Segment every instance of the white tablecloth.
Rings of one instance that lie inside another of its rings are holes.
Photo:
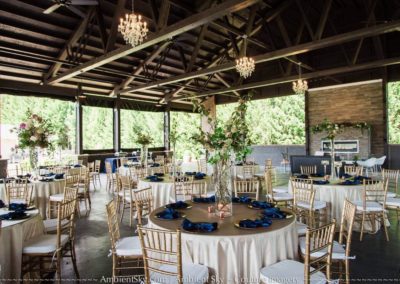
[[[153,208],[155,208],[163,206],[170,203],[175,202],[175,193],[173,185],[173,180],[167,176],[162,178],[164,178],[164,182],[150,182],[147,180],[141,179],[138,183],[138,189],[141,189],[150,187],[152,188],[153,200]]]
[[[52,195],[64,192],[65,180],[56,180],[49,182],[44,182],[34,181],[27,185],[33,187],[32,197],[33,203],[39,210],[39,212],[43,219],[45,219],[49,196]],[[5,189],[4,184],[0,184],[0,199],[5,201]]]
[[[33,216],[28,219],[17,221],[2,221],[2,226],[0,234],[0,283],[4,282],[7,283],[4,279],[19,279],[21,273],[22,251],[24,241],[39,235],[44,234],[44,226],[41,217],[38,213],[38,209],[34,211],[27,212]],[[0,215],[9,212],[2,209],[0,209]]]

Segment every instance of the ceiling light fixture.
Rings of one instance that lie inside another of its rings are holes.
[[[120,23],[118,27],[118,31],[122,34],[125,41],[130,44],[134,47],[141,44],[146,37],[148,32],[147,23],[144,21],[142,21],[142,16],[138,14],[138,15],[134,14],[134,0],[132,0],[132,12],[125,15],[125,19],[121,18]]]

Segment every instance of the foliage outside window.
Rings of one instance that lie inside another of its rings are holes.
[[[300,95],[289,96],[249,101],[246,118],[248,122],[250,131],[249,136],[254,145],[264,145],[279,144],[283,145],[300,144],[305,144],[305,127],[304,96]],[[222,123],[226,123],[237,104],[236,103],[224,105],[217,105],[217,119]]]
[[[163,125],[164,126],[164,112],[150,112],[130,110],[121,109],[121,148],[124,149],[140,148],[141,146],[137,141],[138,133],[142,133],[147,134],[151,137],[152,141],[149,147],[164,147]]]
[[[387,103],[388,111],[388,118],[389,144],[400,144],[400,82],[393,82],[388,84],[388,99]]]
[[[83,114],[82,118],[83,130],[83,149],[87,150],[108,149],[113,149],[113,109],[109,108],[83,106]]]

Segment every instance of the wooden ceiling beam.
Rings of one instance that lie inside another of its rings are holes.
[[[169,26],[162,31],[149,35],[147,39],[141,45],[133,47],[131,45],[127,45],[107,53],[97,58],[91,60],[67,71],[60,75],[49,80],[49,84],[54,84],[75,76],[78,74],[91,70],[128,55],[151,46],[188,31],[196,28],[223,16],[246,8],[262,0],[228,0],[218,5],[191,16]]]
[[[104,18],[101,7],[102,6],[101,4],[103,0],[99,0],[99,4],[96,8],[96,18],[100,35],[101,39],[102,46],[104,51],[106,52],[107,48],[107,42],[108,36],[106,27],[105,23]]]
[[[111,26],[108,38],[106,47],[106,51],[109,52],[114,49],[118,34],[118,26],[120,22],[120,18],[122,17],[125,10],[125,8],[126,0],[118,0],[117,4],[115,8]]]
[[[316,31],[313,39],[316,40],[320,40],[324,31],[331,7],[332,3],[332,0],[328,0],[324,1],[325,4],[322,11],[321,10],[321,15]]]
[[[158,30],[161,30],[167,26],[169,13],[170,8],[170,4],[169,0],[162,0],[161,6],[160,8],[158,22],[157,21]]]
[[[313,39],[314,35],[314,33],[309,20],[306,14],[306,13],[303,8],[303,3],[300,2],[300,0],[296,0],[296,4],[299,10],[303,21],[308,31],[308,33],[310,37],[310,39]]]
[[[198,53],[203,42],[203,40],[208,28],[208,24],[206,24],[201,27],[199,35],[193,50],[192,53],[192,55],[188,64],[185,71],[188,72],[192,71],[194,65],[198,55]]]
[[[266,62],[304,53],[355,40],[365,37],[370,37],[385,33],[396,31],[400,30],[400,20],[382,24],[372,27],[364,28],[341,34],[325,38],[318,41],[314,41],[301,44],[294,46],[281,49],[256,56],[253,57],[256,63]],[[235,61],[195,71],[169,78],[157,81],[147,84],[131,88],[124,90],[130,92],[153,88],[153,87],[160,86],[196,78],[219,72],[227,71],[235,68]]]

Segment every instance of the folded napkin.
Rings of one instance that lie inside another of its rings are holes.
[[[243,166],[243,163],[241,162],[234,164],[237,166]]]
[[[184,230],[191,231],[206,232],[210,232],[215,231],[218,227],[218,223],[216,222],[211,223],[207,222],[192,222],[189,220],[185,218],[182,223],[182,227]]]
[[[286,213],[281,211],[280,210],[279,208],[275,207],[273,208],[268,208],[264,210],[263,209],[262,215],[267,218],[279,219],[283,219],[286,218]]]
[[[235,203],[249,203],[253,200],[247,196],[243,196],[241,197],[232,197],[232,202]]]
[[[325,175],[321,174],[317,174],[319,173],[315,174],[310,174],[311,177],[322,177]]]
[[[215,200],[215,196],[211,196],[209,197],[195,197],[193,198],[193,202],[200,203],[213,203],[217,200]]]
[[[178,219],[181,216],[179,212],[171,208],[168,208],[156,214],[157,217],[161,219],[170,220]]]
[[[158,163],[154,163],[149,167],[159,167],[162,166]]]
[[[204,179],[206,176],[206,174],[204,173],[199,172],[195,174],[194,179]]]
[[[53,177],[58,180],[59,179],[63,179],[64,178],[64,174],[62,172],[61,174],[57,174]]]
[[[342,182],[341,181],[340,185],[357,185],[361,184],[361,181],[359,180],[346,180]]]
[[[173,203],[166,205],[166,208],[179,209],[186,209],[189,205],[189,204],[183,201],[179,201],[175,203]]]
[[[163,181],[163,179],[155,175],[150,175],[152,176],[148,176],[145,178],[153,182]]]
[[[5,203],[1,200],[0,201],[0,208],[4,208],[5,207]]]
[[[76,164],[72,167],[77,168],[79,168],[83,166],[79,164]]]
[[[341,175],[340,178],[346,178],[344,179],[350,178],[354,177],[353,176],[349,174],[345,173]]]
[[[51,177],[55,175],[55,173],[51,173],[53,172],[46,174],[42,174],[39,176],[44,177]]]
[[[255,208],[261,209],[272,208],[274,204],[263,201],[252,201],[251,204],[252,207]]]
[[[189,176],[196,175],[197,172],[185,172],[185,175],[191,175]]]
[[[253,220],[247,219],[239,221],[239,226],[243,228],[255,228],[264,227],[268,227],[272,224],[272,220],[271,220],[267,218],[260,218],[262,219],[257,219]]]
[[[329,184],[329,181],[327,180],[313,180],[313,183],[319,185],[324,185]]]
[[[40,181],[44,182],[49,182],[54,181],[54,178],[45,178]]]
[[[370,177],[360,176],[356,176],[355,175],[354,180],[364,181],[362,180],[371,180],[371,178]]]
[[[298,174],[294,176],[297,178],[304,179],[310,178],[309,177],[309,176],[305,174]]]
[[[9,210],[16,211],[25,211],[27,208],[27,204],[23,203],[10,203],[9,206]]]
[[[129,165],[128,164],[124,164],[123,167],[128,168],[129,168]]]
[[[0,219],[3,220],[17,220],[22,219],[28,216],[27,215],[24,211],[16,211],[14,212],[10,212],[6,214],[0,215]]]
[[[164,176],[164,173],[154,173],[155,176],[160,177]]]

